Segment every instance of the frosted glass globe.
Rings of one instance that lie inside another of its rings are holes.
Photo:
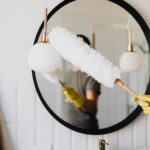
[[[142,66],[142,61],[138,53],[136,52],[126,52],[124,53],[123,53],[120,59],[120,68],[125,72],[131,72],[138,71]]]
[[[47,73],[52,72],[57,69],[61,67],[61,58],[58,52],[52,47],[50,43],[38,43],[34,45],[31,49],[28,56],[28,63],[31,69],[37,72],[42,72]]]

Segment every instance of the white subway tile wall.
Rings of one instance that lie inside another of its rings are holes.
[[[32,88],[27,85],[22,83],[18,85],[13,82],[9,82],[3,83],[3,86],[6,91],[3,91],[2,95],[4,94],[5,96],[1,102],[5,119],[6,117],[6,125],[14,150],[27,150],[31,149],[36,150],[51,150],[49,149],[57,150],[61,149],[68,150],[89,150],[98,149],[98,139],[104,138],[110,144],[107,146],[107,150],[133,150],[131,149],[138,150],[147,150],[150,146],[150,116],[146,117],[145,115],[141,114],[141,116],[137,118],[135,122],[124,128],[119,131],[110,134],[93,136],[91,135],[86,135],[75,132],[70,130],[63,126],[52,118],[42,104],[35,91],[33,87]],[[6,94],[8,86],[11,94]]]
[[[145,136],[147,132],[146,125],[147,125],[146,122],[146,117],[145,115],[140,117],[139,117],[136,122],[135,122],[133,126],[134,126],[133,131],[133,140],[134,138],[133,142],[133,146],[135,149],[139,148],[146,147],[147,143],[147,137]],[[142,137],[143,138],[138,138],[138,137]]]
[[[36,138],[37,136],[37,140],[36,142],[38,143],[35,143],[39,146],[38,147],[42,149],[42,148],[45,149],[50,149],[50,146],[53,145],[54,141],[54,121],[49,121],[51,122],[39,123],[37,125],[37,130],[36,128],[37,133]]]
[[[22,148],[23,147],[31,147],[35,145],[36,144],[36,140],[35,136],[36,132],[36,124],[34,123],[20,123],[19,125],[18,123],[17,132],[17,141],[18,149]]]
[[[35,103],[36,105],[34,94],[34,88],[30,86],[26,85],[18,85],[17,88],[17,109],[16,107],[17,111],[17,121],[20,122],[33,122],[35,119],[35,114],[36,116],[35,112],[36,108],[35,105],[36,107]]]
[[[129,149],[127,150],[132,149],[133,149],[133,124],[130,124],[129,126],[122,129],[120,133],[119,131],[119,133],[118,139],[119,137],[118,141],[119,147],[118,149],[124,150]]]
[[[13,150],[98,150],[98,139],[105,138],[109,145],[106,150],[150,150],[150,116],[148,117],[141,115],[135,122],[120,130],[111,134],[94,136],[81,134],[70,130],[63,126],[52,118],[45,109],[41,103],[34,89],[33,83],[31,79],[31,73],[27,66],[26,57],[32,44],[34,38],[36,34],[38,28],[42,20],[41,1],[33,0],[26,0],[22,1],[16,0],[10,1],[6,0],[1,2],[0,9],[1,11],[0,16],[2,24],[0,30],[0,41],[4,41],[0,45],[0,92],[0,108],[4,114],[6,127],[7,127],[10,138],[12,144]],[[126,0],[127,2],[132,3],[133,6],[139,10],[149,24],[150,26],[150,10],[148,6],[150,5],[150,1],[148,0],[140,1],[142,0]],[[52,0],[50,7],[52,8],[62,0]],[[15,21],[11,19],[14,17]]]
[[[76,150],[80,149],[84,150],[88,150],[88,143],[87,145],[88,141],[88,136],[86,135],[77,133],[72,131],[72,140],[71,138],[72,142],[71,140],[72,144],[72,150]],[[81,138],[78,138],[79,137]]]

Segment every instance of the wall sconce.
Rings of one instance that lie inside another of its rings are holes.
[[[45,6],[44,11],[44,17],[45,15],[44,22],[44,29],[41,42],[36,43],[31,49],[28,55],[28,64],[31,69],[37,72],[45,73],[49,73],[54,71],[61,67],[61,58],[57,51],[53,48],[49,41],[48,37],[47,26],[47,18],[48,10],[47,6]]]
[[[129,39],[128,43],[129,41],[128,46],[128,51],[123,53],[120,59],[120,68],[125,72],[131,72],[138,71],[142,66],[142,61],[138,53],[133,50],[132,39],[132,32],[131,28],[128,28],[128,41]]]

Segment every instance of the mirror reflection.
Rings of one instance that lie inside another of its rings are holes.
[[[140,93],[144,93],[148,84],[149,74],[149,54],[148,45],[144,35],[140,27],[131,15],[123,9],[115,4],[105,0],[78,0],[67,5],[60,10],[49,20],[48,25],[49,30],[56,26],[62,26],[76,33],[78,37],[82,38],[84,42],[100,51],[105,56],[111,60],[115,65],[119,66],[119,61],[122,54],[128,50],[129,36],[129,28],[131,33],[131,40],[134,51],[136,51],[142,60],[142,67],[138,71],[127,73],[124,72],[122,79],[133,89]],[[132,101],[132,97],[126,92],[117,86],[113,90],[103,86],[90,76],[85,73],[80,71],[80,69],[74,66],[65,60],[62,60],[62,71],[58,70],[57,75],[59,75],[63,84],[67,88],[64,88],[59,84],[52,83],[48,75],[44,74],[36,73],[37,81],[42,95],[49,107],[61,118],[68,123],[77,127],[85,129],[101,129],[109,127],[118,123],[125,119],[128,115],[134,111],[138,104]]]

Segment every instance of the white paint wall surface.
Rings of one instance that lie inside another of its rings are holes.
[[[39,26],[42,20],[41,0],[15,0],[11,1],[5,0],[0,0],[0,22],[1,20],[0,29],[0,73],[0,108],[3,111],[5,119],[5,123],[10,135],[11,142],[13,146],[13,150],[50,150],[53,144],[53,150],[98,150],[98,139],[103,137],[111,144],[106,150],[150,150],[150,116],[147,117],[142,115],[133,123],[128,126],[120,131],[105,135],[101,136],[97,136],[85,135],[77,133],[68,129],[61,125],[50,116],[41,104],[41,103],[36,94],[33,84],[30,70],[28,68],[26,60],[29,50],[32,45],[33,41]],[[150,12],[149,8],[150,2],[149,0],[128,0],[142,15],[150,26]],[[52,7],[57,4],[61,0],[51,0],[52,4],[49,6]]]

